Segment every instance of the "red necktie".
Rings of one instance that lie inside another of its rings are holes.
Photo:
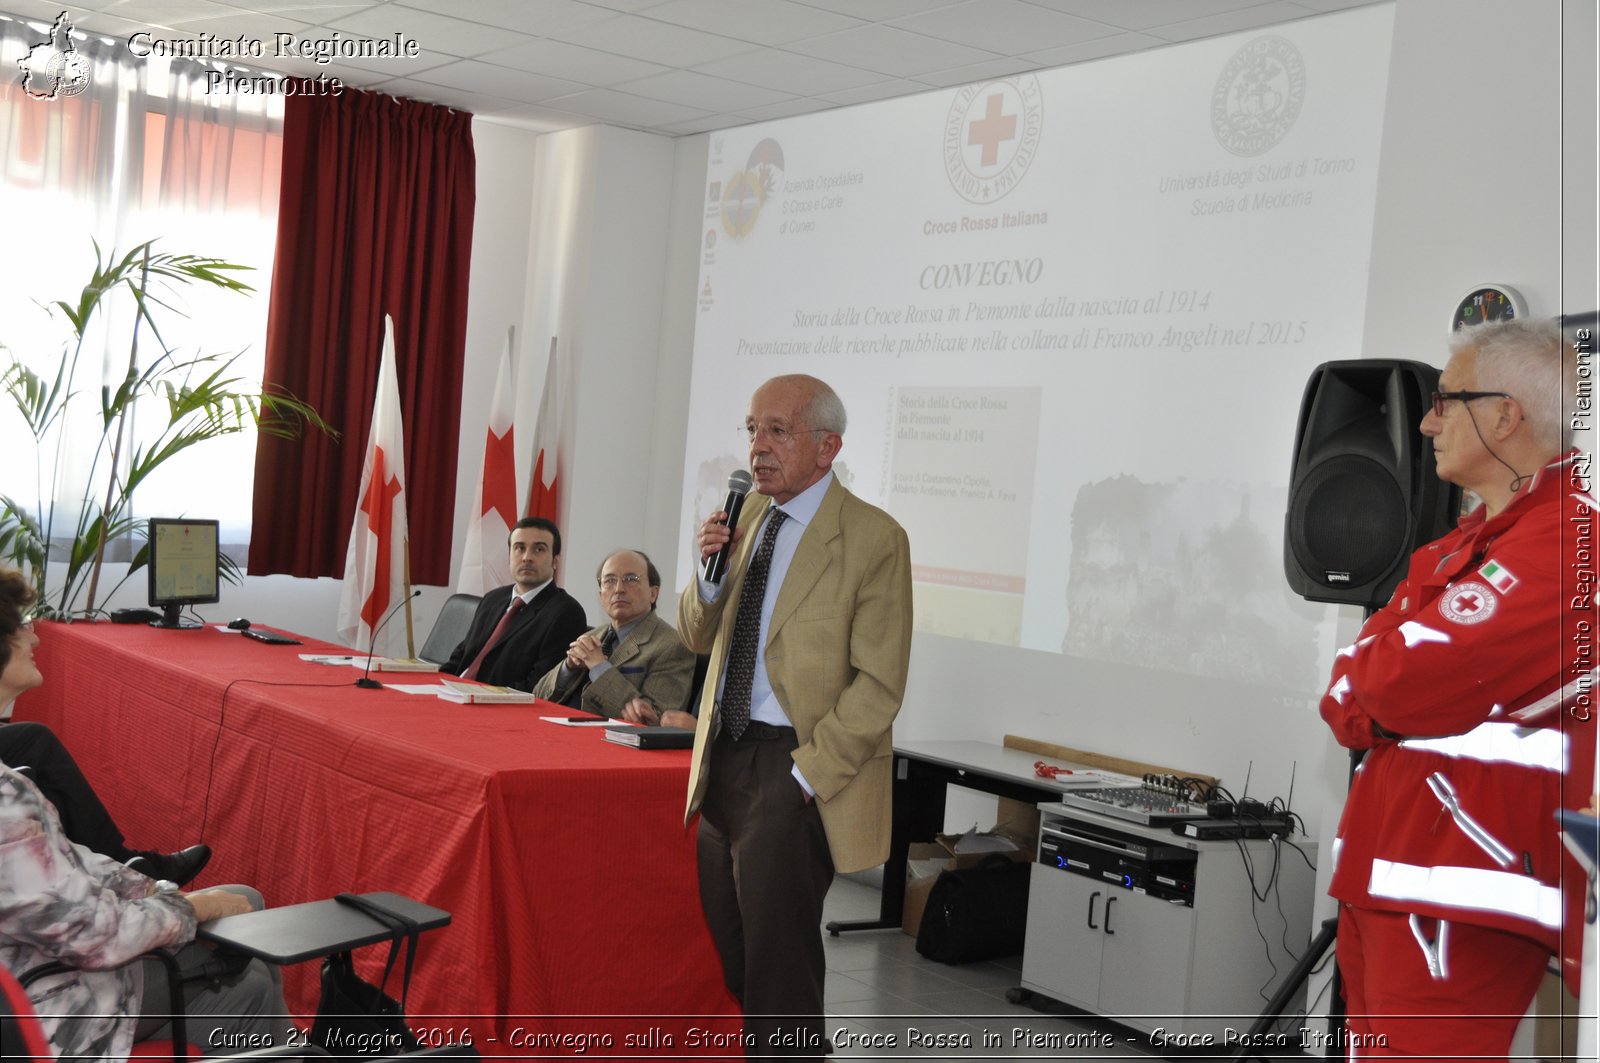
[[[514,619],[526,604],[522,597],[513,597],[511,604],[470,665],[462,674],[462,678],[475,681],[487,655],[501,640]]]

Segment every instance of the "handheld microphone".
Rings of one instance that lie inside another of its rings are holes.
[[[364,689],[378,689],[382,687],[382,683],[370,678],[370,674],[374,657],[376,640],[382,630],[398,611],[421,593],[421,589],[416,589],[409,595],[403,598],[401,602],[394,606],[374,630],[369,645],[369,650],[364,675],[353,684]]]
[[[728,495],[723,507],[727,515],[725,525],[731,528],[737,525],[744,501],[753,484],[751,474],[742,468],[731,473],[728,480]],[[731,539],[718,552],[703,561],[703,578],[713,584],[721,584],[734,545]]]

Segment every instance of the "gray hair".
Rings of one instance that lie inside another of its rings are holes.
[[[1452,356],[1472,352],[1475,356],[1475,389],[1502,392],[1512,395],[1521,408],[1533,439],[1555,454],[1570,445],[1571,434],[1568,426],[1575,407],[1577,368],[1574,354],[1568,347],[1558,326],[1554,322],[1519,319],[1487,323],[1462,329],[1452,335],[1449,346]]]
[[[803,374],[792,374],[777,379],[804,386],[809,390],[810,396],[802,412],[802,416],[809,427],[842,435],[846,430],[847,416],[844,405],[834,390],[825,382],[815,377]]]

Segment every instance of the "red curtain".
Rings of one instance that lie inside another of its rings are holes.
[[[472,227],[475,207],[475,158],[468,115],[444,107],[348,89],[338,96],[306,94],[286,97],[280,211],[266,342],[264,382],[309,401],[342,436],[338,441],[312,431],[296,442],[261,436],[257,450],[248,570],[252,575],[342,576],[374,401],[385,313],[393,316],[403,422],[413,583],[448,586]]]

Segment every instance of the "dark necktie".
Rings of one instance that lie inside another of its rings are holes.
[[[723,724],[732,739],[739,740],[750,722],[752,684],[759,647],[761,612],[778,530],[788,515],[780,509],[773,509],[742,586],[735,623],[730,642],[729,657],[720,709]]]
[[[608,659],[614,651],[618,643],[618,635],[615,627],[610,627],[603,637],[601,643],[602,654]]]
[[[510,606],[467,669],[462,674],[462,678],[475,681],[487,655],[501,640],[515,618],[526,604],[522,597],[518,596],[513,598]]]

